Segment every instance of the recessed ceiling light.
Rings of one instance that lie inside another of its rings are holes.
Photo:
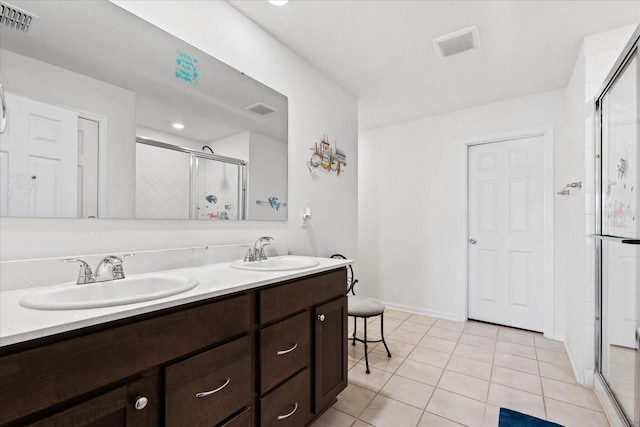
[[[288,0],[269,0],[269,3],[276,6],[282,6],[288,3]]]
[[[177,122],[172,124],[173,128],[178,129],[184,129],[184,124]]]

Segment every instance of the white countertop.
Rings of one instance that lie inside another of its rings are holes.
[[[161,273],[173,273],[187,276],[198,281],[198,286],[186,292],[165,298],[145,302],[109,307],[72,310],[42,310],[26,308],[19,304],[24,295],[42,288],[33,288],[0,293],[0,347],[14,344],[56,334],[177,306],[280,282],[334,269],[351,264],[351,260],[305,257],[314,259],[319,262],[318,266],[297,270],[260,272],[240,270],[230,267],[230,263],[224,263],[165,271]]]

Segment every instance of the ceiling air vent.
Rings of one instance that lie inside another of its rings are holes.
[[[0,1],[0,23],[1,25],[30,35],[33,31],[34,24],[38,17],[16,7]]]
[[[446,57],[460,53],[469,50],[473,49],[479,46],[479,34],[476,26],[472,26],[446,35],[435,38],[433,41],[434,46],[439,56]]]
[[[274,108],[266,104],[259,102],[245,107],[245,109],[261,115],[265,115],[273,112],[277,110]]]

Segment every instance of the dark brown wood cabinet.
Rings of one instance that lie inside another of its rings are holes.
[[[31,427],[53,427],[66,426],[109,427],[129,426],[142,427],[155,427],[160,425],[161,416],[160,412],[159,379],[157,374],[137,379],[124,386],[105,392],[57,413],[34,422],[25,424]]]
[[[345,271],[341,268],[330,271],[209,300],[28,342],[0,348],[0,426],[71,426],[75,427],[128,426],[141,427],[172,426],[299,426],[307,424],[327,408],[346,385],[346,299],[344,295]]]
[[[260,330],[260,394],[266,393],[287,378],[309,365],[311,358],[311,333],[308,313],[304,312]]]
[[[308,367],[307,367],[273,391],[260,399],[260,407],[261,411],[260,424],[261,427],[295,427],[307,425],[311,418],[311,400],[310,395],[311,377]]]
[[[330,405],[336,397],[347,385],[347,323],[347,297],[343,295],[339,298],[315,308],[314,312],[315,328],[315,407],[317,413]]]
[[[251,340],[248,335],[232,342],[202,353],[165,368],[165,419],[167,425],[210,426],[218,424],[239,410],[251,405]]]

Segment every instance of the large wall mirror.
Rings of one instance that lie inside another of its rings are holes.
[[[35,217],[73,217],[224,220],[287,220],[287,97],[107,1],[0,1],[4,13],[30,23],[26,26],[4,20],[0,26],[0,74],[6,108],[6,128],[0,136],[0,216]]]

